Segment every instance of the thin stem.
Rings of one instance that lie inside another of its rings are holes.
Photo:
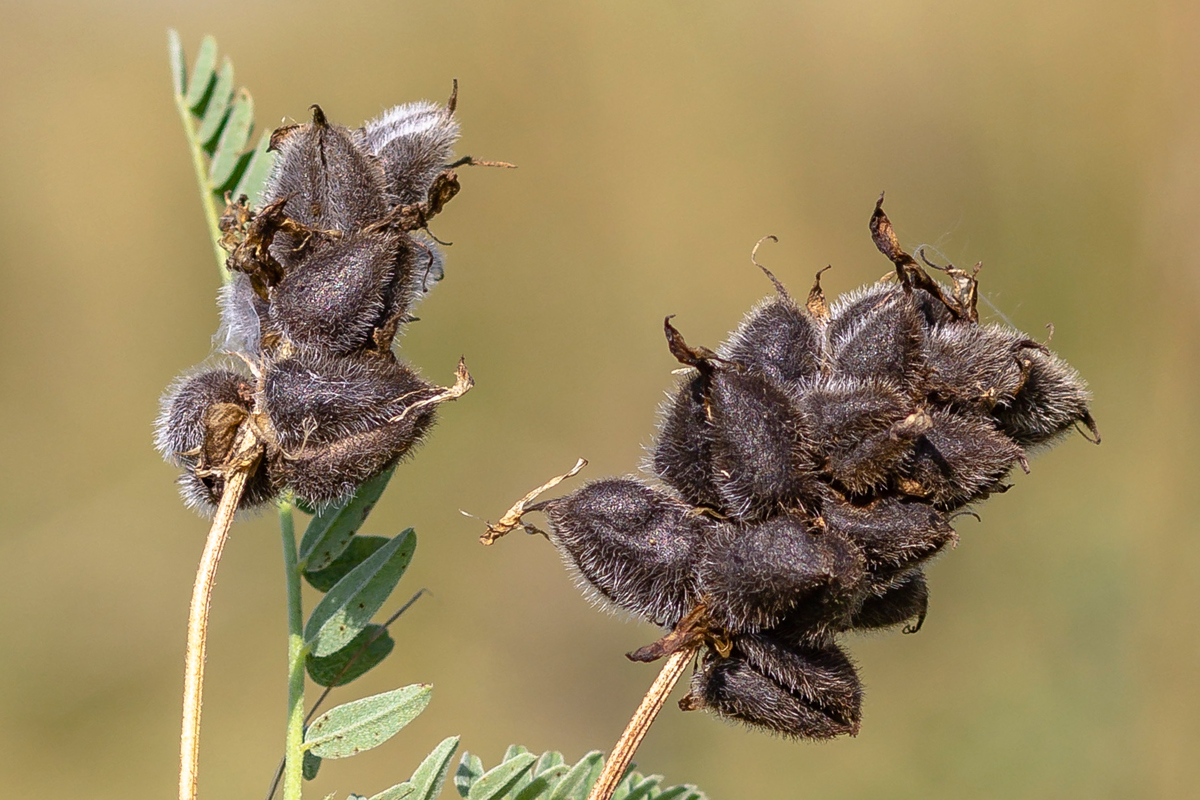
[[[694,646],[676,652],[669,657],[655,681],[647,692],[606,762],[602,772],[588,797],[588,800],[610,800],[642,740],[664,704],[666,699],[686,669],[696,651]]]
[[[309,724],[324,701],[333,689],[341,685],[341,679],[361,655],[366,652],[370,645],[384,633],[390,625],[394,622],[428,590],[423,588],[415,594],[380,626],[380,630],[359,648],[349,661],[344,665],[335,678],[323,691],[304,718],[303,725]],[[286,762],[286,754],[279,762],[267,795],[265,800],[272,800],[282,778]]]
[[[179,793],[180,800],[195,800],[198,784],[199,737],[207,629],[213,583],[222,552],[236,511],[255,460],[252,464],[234,469],[227,474],[221,500],[209,532],[196,577],[190,606],[185,664],[185,680],[181,735]]]
[[[289,630],[288,643],[289,684],[288,693],[288,719],[285,749],[285,763],[283,793],[284,800],[300,800],[303,771],[304,702],[306,652],[304,647],[301,578],[294,528],[292,500],[289,496],[280,502],[279,512],[286,576]]]
[[[185,97],[177,94],[175,100],[190,148],[198,186],[214,252],[223,283],[228,283],[230,275],[225,265],[227,255],[220,246],[221,233],[219,226],[219,214],[216,203],[216,197],[209,184],[207,162],[202,143],[197,140],[198,127],[191,111],[187,106]]]

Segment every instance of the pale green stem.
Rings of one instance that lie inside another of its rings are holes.
[[[300,800],[303,774],[304,697],[306,652],[304,647],[301,590],[301,578],[293,520],[293,506],[290,496],[279,503],[279,510],[286,574],[289,628],[288,647],[289,686],[288,693],[288,719],[285,748],[285,768],[283,780],[283,800]]]
[[[227,255],[219,243],[222,235],[219,226],[219,214],[216,201],[216,197],[209,184],[207,160],[201,143],[197,139],[197,123],[186,103],[186,99],[180,95],[176,95],[175,100],[192,154],[192,158],[211,241],[223,283],[228,282],[230,276],[225,264]]]

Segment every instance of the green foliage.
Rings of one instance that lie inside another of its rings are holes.
[[[304,573],[304,577],[311,586],[321,592],[328,592],[339,580],[387,543],[388,538],[377,536],[354,536],[343,552],[328,566],[323,569]]]
[[[258,205],[275,155],[268,150],[271,135],[264,131],[254,148],[249,147],[254,127],[254,102],[248,90],[235,85],[233,65],[228,57],[223,58],[218,68],[218,52],[216,40],[209,35],[202,41],[189,76],[183,49],[178,33],[170,29],[168,43],[174,97],[189,145],[214,252],[223,276],[228,277],[224,267],[226,255],[218,243],[221,234],[218,228],[219,210],[224,208],[224,192],[229,191],[234,198],[245,194],[252,205]]]
[[[394,466],[380,475],[366,482],[351,497],[321,509],[309,523],[302,538],[299,550],[300,566],[306,573],[322,571],[332,565],[350,544],[355,533],[360,529],[387,485],[394,471]]]
[[[332,654],[323,657],[307,656],[306,668],[310,678],[319,685],[326,687],[343,686],[358,678],[380,663],[393,651],[395,641],[382,625],[369,624],[345,646]]]
[[[305,749],[322,758],[344,758],[378,746],[395,734],[423,711],[431,699],[432,687],[427,684],[416,684],[343,704],[318,717],[309,727],[304,740]]]
[[[370,620],[388,598],[399,581],[411,560],[416,548],[416,537],[411,527],[392,539],[339,580],[315,607],[305,626],[304,637],[306,649],[315,657],[327,656],[343,648],[369,624]]]
[[[455,787],[461,797],[467,800],[585,800],[603,768],[604,758],[599,751],[590,752],[574,765],[568,765],[558,752],[548,752],[536,757],[522,747],[514,746],[509,748],[500,764],[486,771],[479,757],[469,753],[464,753],[455,776]],[[631,769],[622,780],[613,796],[613,800],[707,800],[707,796],[694,786],[686,785],[659,788],[663,778],[659,775],[645,776]]]

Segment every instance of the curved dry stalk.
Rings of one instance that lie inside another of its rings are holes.
[[[216,572],[229,531],[249,477],[261,458],[262,447],[250,424],[243,424],[237,435],[224,475],[224,490],[208,535],[195,580],[190,606],[185,663],[185,676],[180,753],[179,800],[196,800],[198,781],[199,736],[207,630],[212,589]]]
[[[610,800],[642,740],[665,703],[667,697],[679,680],[698,648],[688,647],[677,651],[670,656],[644,698],[606,761],[604,768],[588,796],[588,800]]]

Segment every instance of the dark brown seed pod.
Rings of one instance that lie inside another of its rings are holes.
[[[632,478],[597,480],[568,495],[529,508],[544,511],[550,523],[550,539],[557,546],[569,568],[605,600],[619,608],[667,627],[673,626],[699,602],[694,575],[698,544],[716,524],[677,500]]]
[[[1090,396],[1085,383],[1076,370],[1052,353],[1027,348],[1020,354],[1026,379],[1011,401],[996,408],[994,414],[1002,431],[1023,446],[1030,447],[1048,444],[1078,423],[1086,425],[1095,442],[1099,443],[1100,437],[1096,424],[1089,411]]]
[[[453,105],[441,106],[425,100],[395,107],[365,124],[362,130],[362,140],[365,148],[381,161],[386,178],[389,203],[395,205],[421,202],[425,200],[433,181],[452,159],[453,146],[459,137],[459,126],[453,115]]]
[[[866,496],[887,486],[898,468],[910,455],[916,442],[931,426],[930,417],[911,400],[896,390],[891,383],[875,378],[827,376],[808,384],[798,392],[796,402],[821,462],[820,469],[836,484],[852,495]]]
[[[318,349],[333,354],[349,354],[374,344],[373,335],[393,309],[398,304],[402,313],[408,304],[406,296],[388,297],[389,290],[396,281],[395,271],[401,250],[407,246],[402,233],[383,228],[348,234],[342,238],[319,241],[309,247],[303,259],[298,259],[271,293],[270,325],[297,346]]]
[[[790,737],[820,739],[858,732],[861,714],[861,686],[853,665],[841,650],[831,645],[824,648],[787,648],[764,636],[746,636],[735,639],[730,657],[724,658],[709,650],[692,678],[691,693],[680,703],[686,710],[705,709],[724,717]]]
[[[991,419],[936,410],[930,413],[933,424],[917,444],[912,459],[905,468],[898,484],[903,493],[924,498],[942,510],[954,510],[1002,488],[1002,481],[1014,465],[1024,460],[1023,449],[997,430]]]
[[[220,472],[230,454],[238,428],[247,418],[253,409],[254,385],[250,379],[229,369],[214,369],[181,378],[168,387],[160,402],[160,413],[156,422],[155,446],[166,461],[184,469],[178,481],[185,504],[204,513],[211,513],[219,502],[224,486],[224,480]],[[275,495],[266,465],[261,463],[249,478],[238,508],[244,509],[268,503]]]
[[[263,192],[263,205],[267,206],[279,200],[286,200],[286,212],[295,223],[314,230],[342,232],[356,230],[383,218],[388,210],[385,175],[380,162],[362,148],[360,134],[328,121],[320,107],[313,105],[311,122],[279,128],[272,134],[270,147],[278,152],[271,173]],[[282,262],[303,243],[291,235],[278,238],[272,251]]]
[[[651,465],[654,474],[678,493],[691,505],[709,508],[727,514],[713,477],[711,433],[705,396],[709,382],[709,374],[701,373],[687,377],[661,412],[662,420],[653,451]]]
[[[843,375],[885,381],[908,393],[919,392],[924,384],[924,338],[925,321],[910,293],[895,285],[875,284],[843,296],[834,305],[828,331],[829,344],[835,372]]]
[[[850,629],[868,630],[892,627],[913,620],[912,624],[905,628],[905,633],[916,633],[922,626],[928,609],[928,589],[924,573],[918,567],[875,587],[874,593],[868,595],[850,618]]]
[[[755,632],[774,627],[798,605],[833,609],[832,625],[841,618],[845,601],[856,593],[864,573],[864,561],[858,549],[844,538],[814,526],[799,514],[782,514],[763,522],[741,524],[723,523],[704,537],[696,567],[700,594],[705,598],[709,616],[718,627],[730,633]]]
[[[421,379],[412,369],[396,361],[390,353],[368,353],[353,358],[333,357],[314,351],[302,351],[289,358],[268,364],[263,376],[263,404],[275,431],[277,452],[272,458],[272,472],[278,485],[290,487],[298,496],[315,503],[342,497],[407,454],[427,433],[434,419],[433,400],[440,390]]]
[[[883,497],[863,506],[852,505],[832,493],[823,500],[821,518],[828,532],[852,542],[863,554],[866,569],[872,573],[885,576],[908,570],[927,561],[948,545],[953,545],[958,538],[944,514],[922,502],[909,502],[893,497]]]
[[[800,307],[785,293],[762,302],[750,312],[729,340],[718,352],[723,360],[737,364],[747,371],[759,374],[786,390],[806,382],[818,374],[825,357],[825,340],[818,323],[807,310]]]
[[[1006,406],[1010,404],[1027,378],[1022,362],[1028,359],[1024,351],[1043,348],[1020,332],[997,325],[980,326],[966,322],[952,322],[929,329],[926,339],[926,356],[928,367],[928,379],[926,390],[933,401],[983,413],[990,413],[998,405]]]

